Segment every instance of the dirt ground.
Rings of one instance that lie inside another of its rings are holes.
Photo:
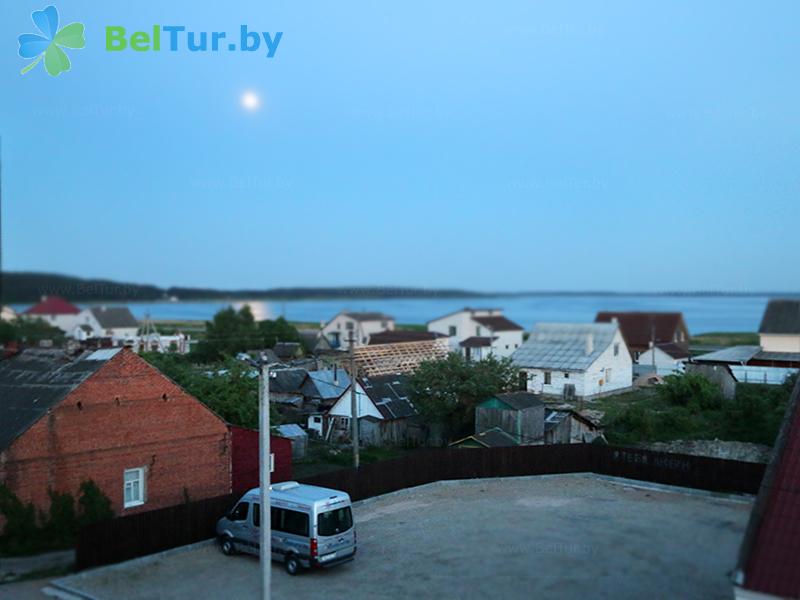
[[[654,487],[639,488],[637,482],[584,475],[552,476],[439,483],[368,500],[355,506],[359,551],[355,561],[327,571],[313,571],[291,578],[277,562],[272,565],[273,599],[324,597],[328,599],[389,598],[526,598],[702,599],[733,598],[727,573],[733,566],[750,510],[750,498],[740,499]],[[67,577],[56,582],[100,599],[256,598],[258,593],[259,561],[251,556],[224,557],[212,544],[154,559],[146,559]]]

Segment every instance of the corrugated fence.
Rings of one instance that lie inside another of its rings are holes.
[[[566,444],[483,449],[423,449],[401,458],[362,466],[358,469],[344,469],[307,478],[302,482],[346,491],[357,500],[440,480],[446,480],[589,472],[712,491],[756,494],[766,465],[710,458],[590,444]],[[114,563],[214,537],[214,524],[234,503],[238,497],[230,495],[118,518],[86,527],[80,532],[76,560],[79,569]]]

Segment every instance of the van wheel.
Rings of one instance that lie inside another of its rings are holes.
[[[220,543],[221,550],[224,555],[229,556],[235,555],[237,552],[233,541],[231,537],[227,536],[221,538]]]
[[[301,566],[299,561],[295,555],[290,554],[286,557],[284,566],[287,573],[293,576],[298,574],[300,570]]]

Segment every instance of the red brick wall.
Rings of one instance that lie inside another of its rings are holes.
[[[184,501],[186,493],[193,500],[230,493],[230,435],[226,424],[202,404],[127,348],[116,355],[20,437],[0,457],[0,478],[24,501],[30,501],[43,510],[49,509],[48,487],[77,496],[80,482],[92,478],[111,500],[116,515],[123,515],[178,504]],[[123,509],[123,473],[126,468],[146,467],[146,501],[143,506]]]
[[[234,493],[242,493],[259,485],[259,431],[234,426],[230,426],[232,441],[232,488]],[[274,471],[271,477],[272,482],[286,481],[292,479],[292,456],[291,441],[285,438],[272,435],[270,439],[270,450],[274,457]]]

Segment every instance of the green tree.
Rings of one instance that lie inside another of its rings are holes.
[[[214,315],[212,321],[206,323],[206,331],[205,338],[199,343],[195,351],[197,360],[208,362],[221,360],[226,355],[231,356],[249,349],[257,348],[263,345],[263,336],[258,327],[250,310],[249,306],[245,305],[238,311],[231,307],[221,310]]]
[[[37,345],[43,340],[52,340],[55,344],[59,344],[64,340],[65,334],[59,329],[50,325],[40,318],[30,319],[18,318],[12,321],[0,321],[0,343],[8,343],[14,341],[30,346]]]
[[[411,393],[413,402],[425,419],[443,425],[448,436],[470,430],[474,421],[474,410],[476,405],[497,393],[515,389],[518,379],[517,371],[509,359],[497,359],[492,356],[481,361],[468,361],[459,353],[451,353],[445,359],[423,362],[410,378]]]
[[[303,341],[297,329],[282,317],[277,318],[279,319],[260,321],[258,324],[258,329],[262,337],[264,347],[273,348],[277,342],[293,342],[302,343]]]
[[[256,370],[248,364],[234,358],[228,357],[218,362],[200,366],[192,364],[186,356],[164,353],[143,353],[142,357],[231,424],[258,429],[258,375]],[[280,423],[279,416],[274,405],[270,405],[271,423]]]

